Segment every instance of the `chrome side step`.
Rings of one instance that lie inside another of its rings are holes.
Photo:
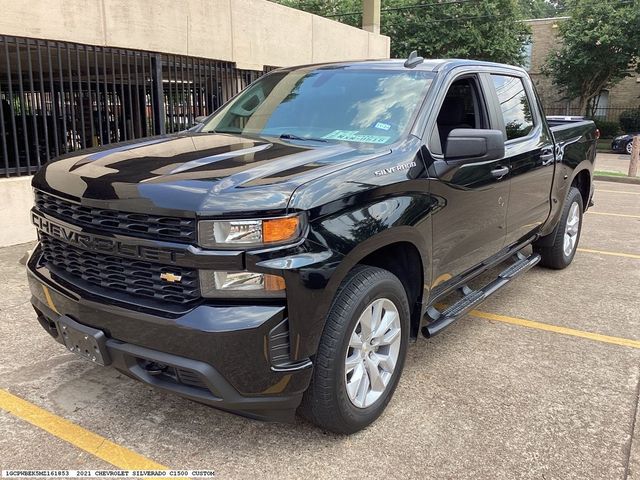
[[[514,257],[514,263],[498,274],[497,278],[478,290],[473,290],[465,285],[459,289],[464,296],[459,300],[441,312],[436,307],[429,307],[425,315],[425,319],[430,323],[422,327],[422,332],[425,337],[432,337],[455,321],[463,316],[491,295],[503,287],[511,281],[527,271],[537,264],[541,259],[540,255],[535,253],[528,257],[519,252]]]

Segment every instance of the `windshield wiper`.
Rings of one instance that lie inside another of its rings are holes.
[[[305,137],[298,136],[294,134],[288,133],[284,133],[279,136],[280,139],[296,140],[301,141],[312,141],[328,143],[326,139],[317,138]]]

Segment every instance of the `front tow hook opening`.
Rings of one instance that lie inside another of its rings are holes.
[[[155,376],[160,375],[166,372],[169,368],[167,365],[156,362],[150,361],[143,361],[142,368],[150,375]]]

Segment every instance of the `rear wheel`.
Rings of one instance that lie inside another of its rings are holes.
[[[552,242],[550,246],[542,246],[550,240],[546,237],[534,244],[534,250],[541,255],[541,265],[549,268],[560,269],[566,268],[572,261],[575,255],[579,240],[581,231],[583,208],[583,202],[581,193],[577,188],[571,187],[566,198],[562,215],[558,224],[554,230],[550,235]]]
[[[351,272],[341,286],[329,314],[314,363],[314,371],[311,383],[304,396],[300,411],[303,416],[322,428],[338,433],[353,433],[371,424],[382,412],[391,399],[404,365],[409,331],[409,307],[405,291],[400,280],[388,271],[373,267],[358,267]]]
[[[633,141],[631,140],[626,144],[625,149],[626,153],[630,155],[632,152],[632,147]]]

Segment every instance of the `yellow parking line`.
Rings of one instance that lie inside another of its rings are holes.
[[[577,251],[587,253],[592,253],[605,255],[623,257],[627,258],[640,259],[640,254],[634,254],[618,252],[604,251],[592,249],[578,248]]]
[[[510,324],[572,336],[578,337],[600,342],[640,349],[640,341],[617,337],[610,336],[559,326],[528,320],[474,310],[468,313],[473,316],[489,320],[499,321]]]
[[[167,467],[106,439],[67,420],[45,410],[25,400],[10,393],[4,389],[0,389],[0,408],[17,417],[87,452],[104,461],[124,470],[167,470]]]
[[[588,209],[587,213],[591,214],[607,216],[623,217],[628,218],[640,218],[640,215],[622,214],[603,212],[596,212]]]
[[[596,188],[596,193],[602,192],[611,193],[629,194],[636,195],[640,195],[640,192],[634,192],[623,190],[611,190]]]

